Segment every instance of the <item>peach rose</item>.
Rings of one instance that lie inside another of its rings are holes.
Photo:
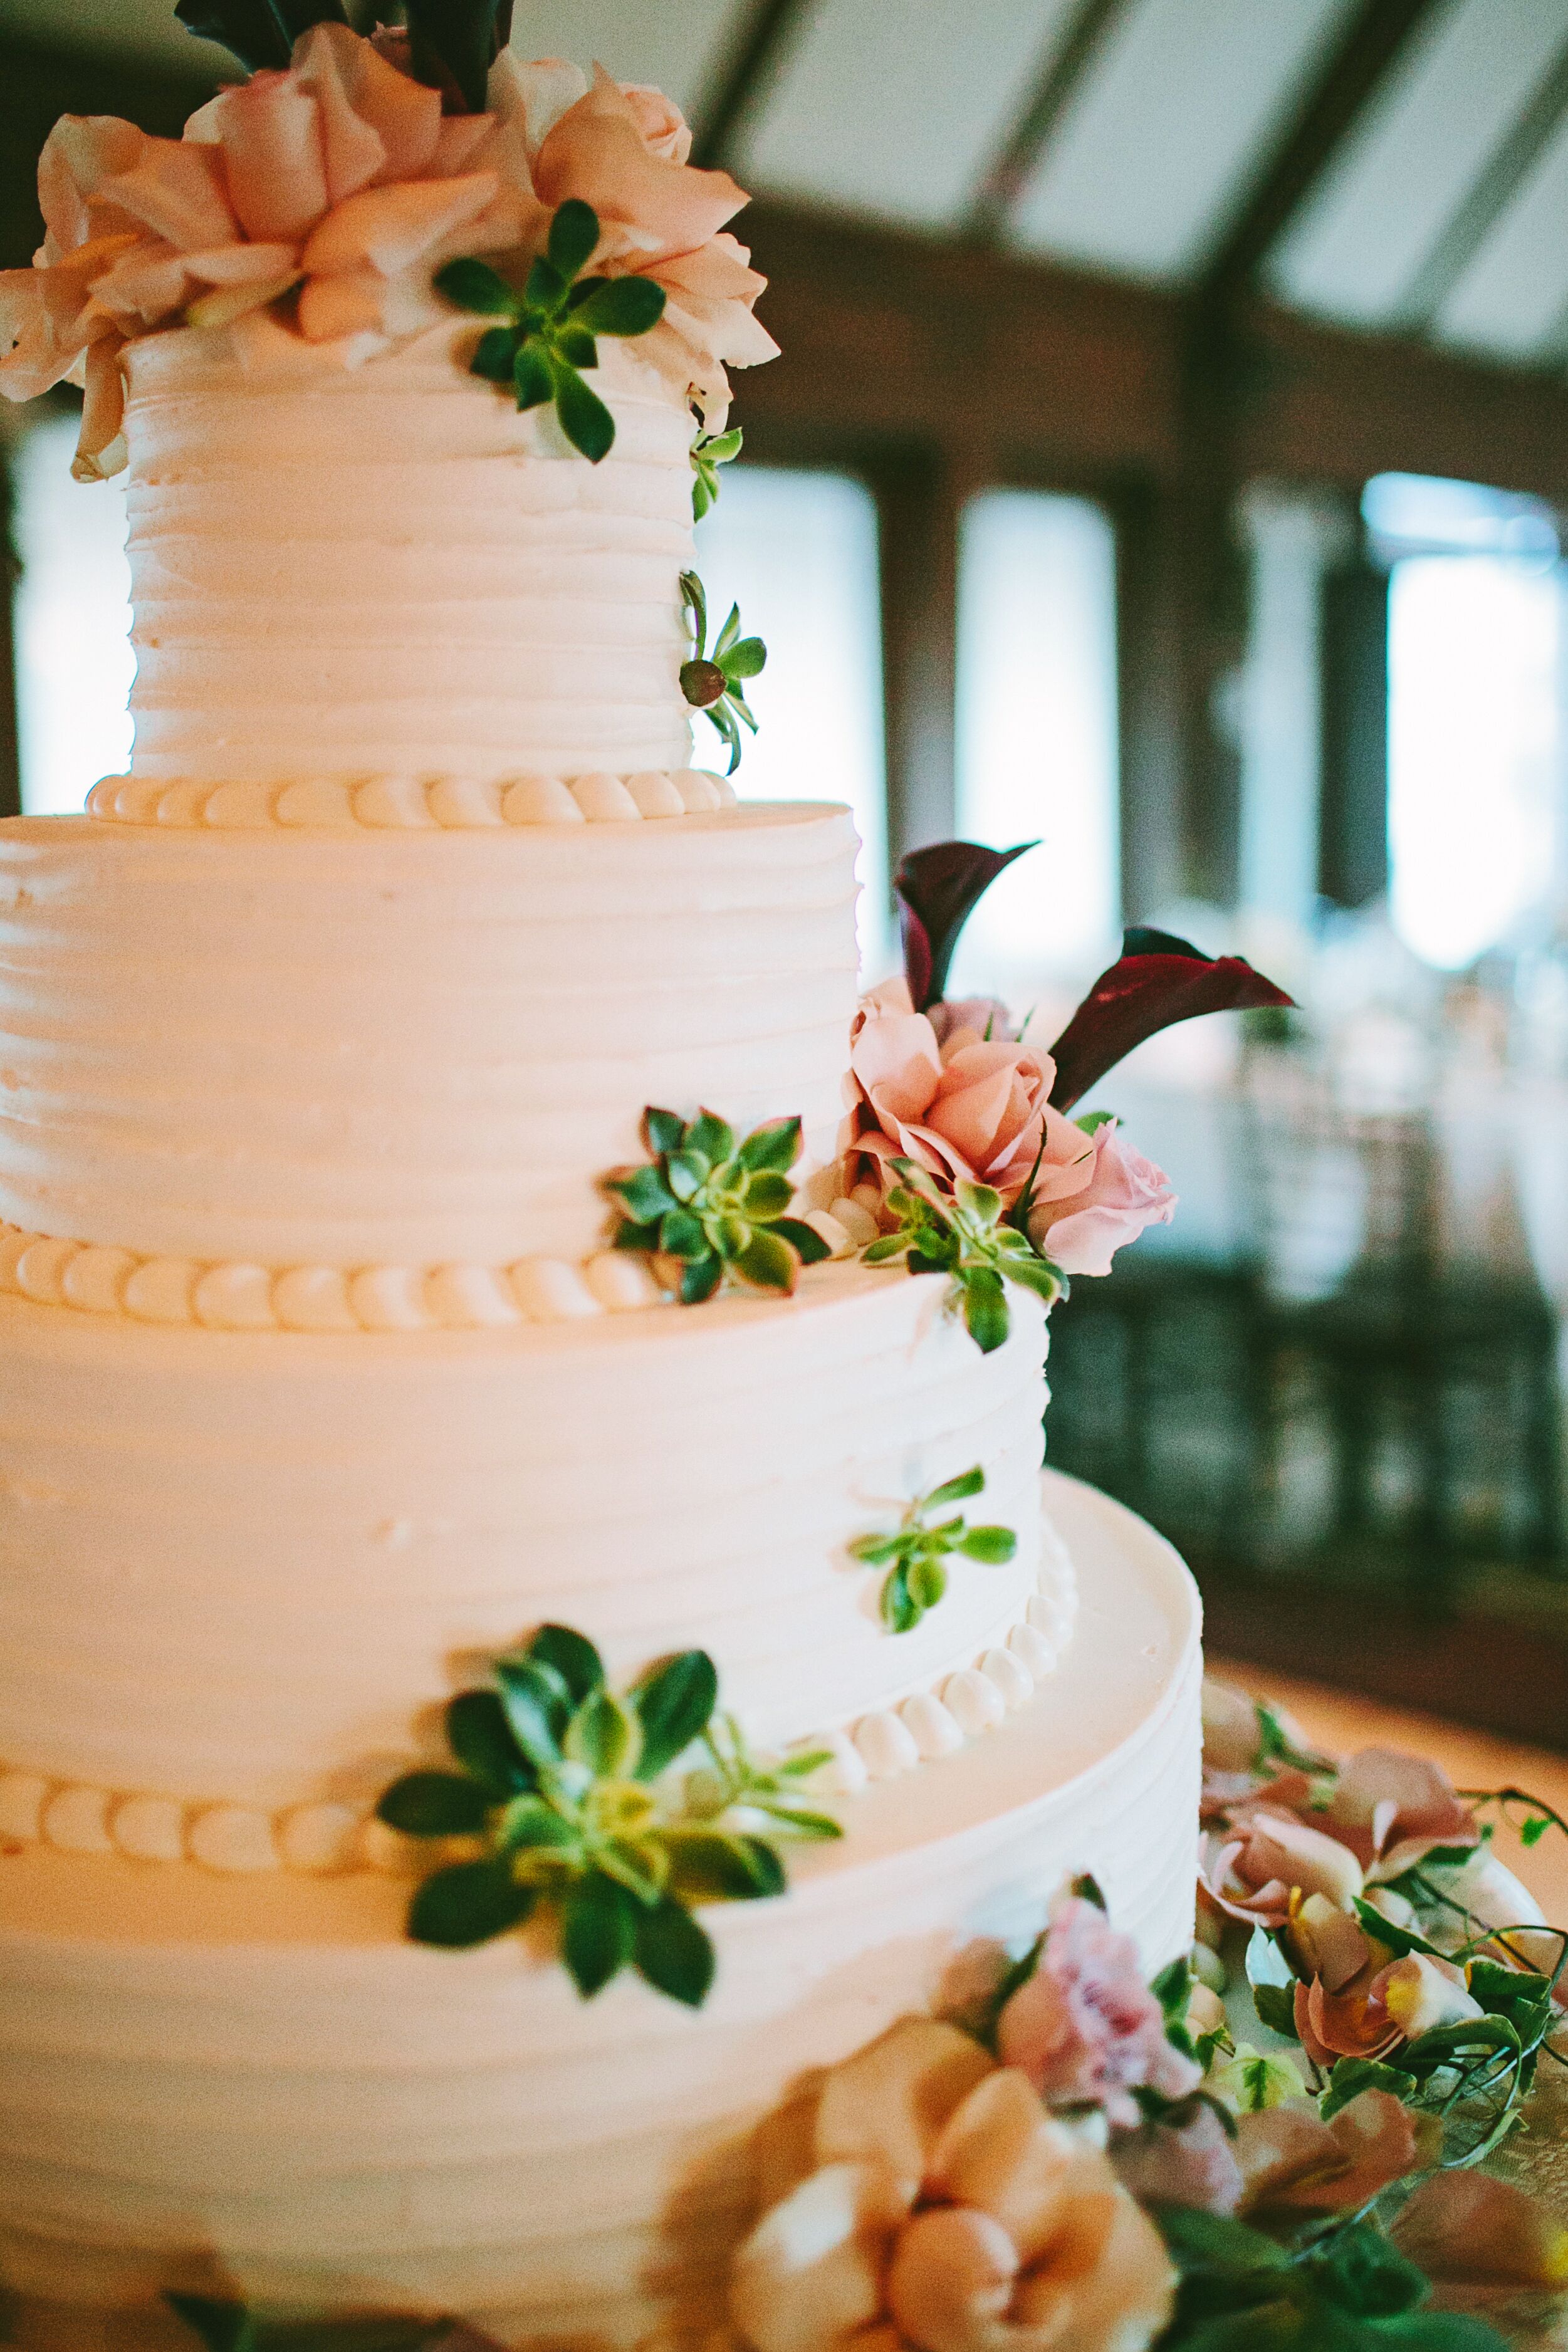
[[[985,1037],[970,1028],[955,1028],[940,1043],[930,1017],[913,1012],[905,984],[894,982],[860,1008],[850,1034],[850,1117],[843,1139],[846,1157],[859,1162],[853,1174],[887,1184],[889,1161],[904,1156],[926,1170],[945,1192],[963,1180],[992,1185],[1009,1205],[1017,1200],[1036,1166],[1035,1197],[1043,1202],[1070,1199],[1089,1186],[1096,1160],[1095,1140],[1048,1104],[1055,1071],[1049,1056],[1023,1043]]]
[[[1110,1272],[1113,1253],[1153,1223],[1170,1223],[1177,1199],[1162,1170],[1117,1136],[1116,1121],[1107,1119],[1093,1133],[1094,1158],[1087,1187],[1066,1199],[1047,1199],[1029,1215],[1029,1234],[1037,1248],[1069,1275],[1105,1276]]]
[[[1143,2352],[1170,2316],[1176,2277],[1157,2231],[1113,2174],[1107,2159],[1045,2115],[1029,2084],[950,2024],[910,2017],[827,2074],[810,2129],[807,2175],[765,2214],[734,2256],[730,2283],[730,2316],[751,2352],[995,2352],[999,2345],[1073,2347],[1073,2352]]]

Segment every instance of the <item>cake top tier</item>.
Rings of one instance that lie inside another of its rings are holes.
[[[0,391],[25,399],[68,374],[87,390],[77,473],[94,480],[129,465],[139,781],[263,784],[386,773],[470,783],[681,770],[690,763],[690,708],[710,708],[732,735],[723,684],[687,621],[693,513],[731,446],[726,368],[773,354],[751,309],[763,283],[725,225],[746,200],[729,175],[691,166],[689,129],[662,95],[549,60],[414,58],[401,33],[365,39],[324,21],[200,110],[175,142],[108,118],[65,118],[49,136],[38,171],[47,235],[31,269],[0,273]]]

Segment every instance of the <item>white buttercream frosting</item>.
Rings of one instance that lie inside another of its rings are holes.
[[[781,1115],[804,1118],[806,1167],[832,1154],[856,977],[852,825],[842,809],[805,804],[754,804],[664,824],[548,825],[500,832],[228,833],[25,818],[0,826],[0,1218],[22,1231],[169,1262],[175,1273],[132,1275],[138,1315],[179,1321],[201,1311],[192,1286],[212,1264],[268,1268],[506,1267],[536,1255],[580,1262],[605,1244],[611,1219],[597,1181],[615,1165],[646,1157],[637,1125],[645,1104],[715,1108],[742,1129]],[[90,1272],[100,1296],[124,1270],[102,1261]]]
[[[175,781],[117,775],[102,779],[87,796],[87,814],[105,822],[219,830],[458,830],[539,824],[658,821],[734,806],[736,793],[728,779],[705,770],[641,772],[620,777],[602,772],[563,779],[524,775],[482,780],[401,776],[295,779],[283,782]]]
[[[899,2016],[954,1996],[953,1962],[986,1937],[1024,1949],[1064,1878],[1091,1870],[1151,1971],[1187,1947],[1192,1931],[1200,1736],[1196,1595],[1170,1550],[1126,1513],[1064,1480],[1047,1478],[1048,1504],[1083,1571],[1081,1630],[1048,1693],[936,1767],[862,1790],[842,1844],[794,1854],[786,1899],[707,1911],[719,1952],[718,1983],[700,2017],[653,1997],[631,1975],[584,2003],[547,1949],[510,1937],[469,1955],[422,1950],[403,1939],[407,1879],[269,1869],[220,1874],[34,1846],[0,1864],[0,2261],[20,2308],[23,2342],[131,2352],[157,2289],[220,2276],[248,2299],[321,2310],[348,2305],[458,2312],[510,2347],[570,2339],[631,2347],[659,2321],[683,2320],[695,2342],[719,2301],[735,2203],[746,2197],[748,2130],[807,2069],[840,2060]],[[121,2335],[79,2307],[133,2304]]]
[[[134,774],[138,779],[234,783],[412,774],[479,781],[685,769],[689,757],[689,713],[678,680],[685,651],[678,575],[692,562],[690,413],[642,358],[605,339],[595,381],[617,421],[615,448],[595,467],[570,447],[549,408],[519,414],[507,393],[467,372],[474,322],[454,321],[358,371],[314,367],[297,374],[247,374],[224,335],[185,329],[140,341],[127,350],[130,544],[135,607]]]
[[[264,1807],[372,1799],[421,1738],[440,1753],[436,1707],[475,1667],[543,1621],[581,1625],[623,1680],[668,1651],[700,1644],[720,1663],[725,1696],[756,1742],[779,1747],[900,1706],[944,1685],[1008,1642],[1033,1608],[1065,1606],[1048,1577],[1034,1483],[1041,1454],[1043,1312],[1027,1294],[1014,1295],[1012,1338],[984,1357],[946,1307],[942,1279],[847,1265],[810,1269],[793,1301],[730,1296],[700,1308],[384,1336],[196,1329],[93,1318],[0,1294],[5,1410],[0,1417],[0,1760],[71,1785]],[[895,1518],[909,1498],[978,1464],[985,1470],[984,1518],[1016,1528],[1017,1555],[1005,1566],[954,1560],[947,1597],[910,1633],[889,1634],[878,1613],[881,1572],[849,1557],[848,1541]]]

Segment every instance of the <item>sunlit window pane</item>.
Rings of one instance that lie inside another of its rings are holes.
[[[15,603],[23,806],[29,813],[78,812],[95,781],[128,766],[132,734],[127,707],[134,664],[130,643],[130,572],[125,555],[126,504],[121,484],[78,485],[68,472],[79,430],[73,417],[44,420],[25,434],[15,452],[16,499],[15,533],[22,567]]]
[[[959,611],[958,827],[961,836],[1000,847],[1037,836],[1043,845],[1004,875],[987,894],[965,932],[952,985],[1026,1002],[1037,984],[1097,970],[1115,942],[1119,910],[1119,806],[1114,541],[1103,510],[1076,497],[997,491],[978,496],[965,509],[962,526]]]
[[[850,805],[861,840],[860,949],[867,974],[879,977],[893,958],[888,879],[877,531],[874,502],[864,486],[844,476],[759,468],[741,464],[724,469],[720,502],[697,530],[699,560],[715,631],[738,600],[745,632],[762,635],[768,647],[767,669],[746,688],[760,728],[755,739],[747,736],[736,788],[745,799],[843,801]],[[708,722],[699,716],[694,728],[697,761],[722,768],[726,755]]]
[[[1558,759],[1560,594],[1551,569],[1492,557],[1414,557],[1395,564],[1390,594],[1389,716],[1391,894],[1394,927],[1415,953],[1440,968],[1459,969],[1502,939],[1550,889],[1552,867],[1554,773]]]

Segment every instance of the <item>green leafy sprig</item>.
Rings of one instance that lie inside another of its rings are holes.
[[[596,465],[607,455],[615,441],[616,425],[607,406],[584,380],[583,371],[596,368],[598,335],[625,339],[644,335],[662,319],[666,299],[663,289],[646,277],[581,276],[600,239],[598,216],[588,204],[570,198],[552,215],[544,253],[533,259],[521,292],[488,263],[476,257],[452,259],[435,274],[434,285],[455,308],[501,320],[482,334],[470,362],[471,373],[512,388],[519,411],[552,404],[563,431],[574,447]]]
[[[693,443],[689,457],[694,475],[692,499],[694,521],[700,521],[717,502],[721,488],[718,468],[740,457],[744,437],[741,427],[732,427],[722,433],[700,432]]]
[[[895,1634],[910,1631],[944,1597],[948,1580],[947,1559],[954,1554],[986,1564],[1003,1564],[1015,1558],[1017,1538],[1014,1530],[995,1525],[969,1528],[962,1512],[930,1526],[927,1515],[981,1494],[985,1485],[984,1469],[978,1465],[916,1498],[908,1507],[900,1527],[891,1532],[857,1537],[847,1547],[852,1556],[870,1566],[889,1568],[881,1590],[879,1607],[883,1622]]]
[[[692,1810],[679,1781],[656,1787],[678,1759],[708,1733],[718,1698],[717,1675],[710,1656],[696,1649],[663,1660],[623,1696],[610,1691],[597,1650],[580,1632],[547,1624],[522,1651],[496,1660],[496,1686],[461,1692],[446,1709],[446,1733],[458,1769],[414,1770],[391,1784],[376,1807],[380,1820],[413,1838],[479,1840],[480,1853],[435,1870],[414,1894],[407,1926],[416,1941],[458,1949],[509,1933],[542,1909],[556,1922],[562,1959],[585,1999],[630,1965],[655,1989],[689,2006],[700,2006],[713,1979],[714,1949],[690,1906],[712,1899],[748,1900],[781,1893],[785,1871],[771,1840],[731,1822],[733,1800]],[[758,1804],[779,1833],[822,1837],[826,1818]],[[729,1752],[741,1780],[749,1769],[737,1738]]]
[[[679,672],[681,689],[689,704],[707,715],[731,752],[728,774],[733,774],[740,762],[742,748],[738,721],[754,734],[758,724],[744,698],[744,681],[760,674],[766,663],[766,648],[760,636],[740,637],[739,604],[734,604],[710,653],[706,649],[708,621],[705,589],[697,573],[683,572],[679,583],[692,653]]]
[[[679,1114],[649,1106],[642,1125],[653,1159],[649,1164],[616,1172],[605,1183],[623,1220],[613,1246],[664,1259],[683,1304],[700,1304],[712,1296],[727,1274],[754,1286],[790,1294],[801,1265],[818,1263],[829,1255],[828,1246],[812,1226],[791,1213],[795,1192],[790,1174],[801,1150],[801,1122],[796,1117],[767,1123],[739,1141],[730,1125],[707,1109],[687,1123]]]
[[[885,1206],[898,1221],[894,1231],[868,1244],[862,1255],[868,1264],[881,1264],[903,1256],[911,1273],[942,1272],[952,1277],[953,1304],[962,1306],[966,1328],[983,1352],[990,1352],[1005,1342],[1011,1325],[1005,1284],[1010,1281],[1032,1291],[1047,1306],[1068,1290],[1063,1272],[1037,1253],[1025,1230],[1004,1213],[1002,1195],[993,1188],[960,1180],[951,1198],[941,1193],[927,1172],[910,1160],[897,1157],[890,1164],[901,1181],[888,1192]]]

